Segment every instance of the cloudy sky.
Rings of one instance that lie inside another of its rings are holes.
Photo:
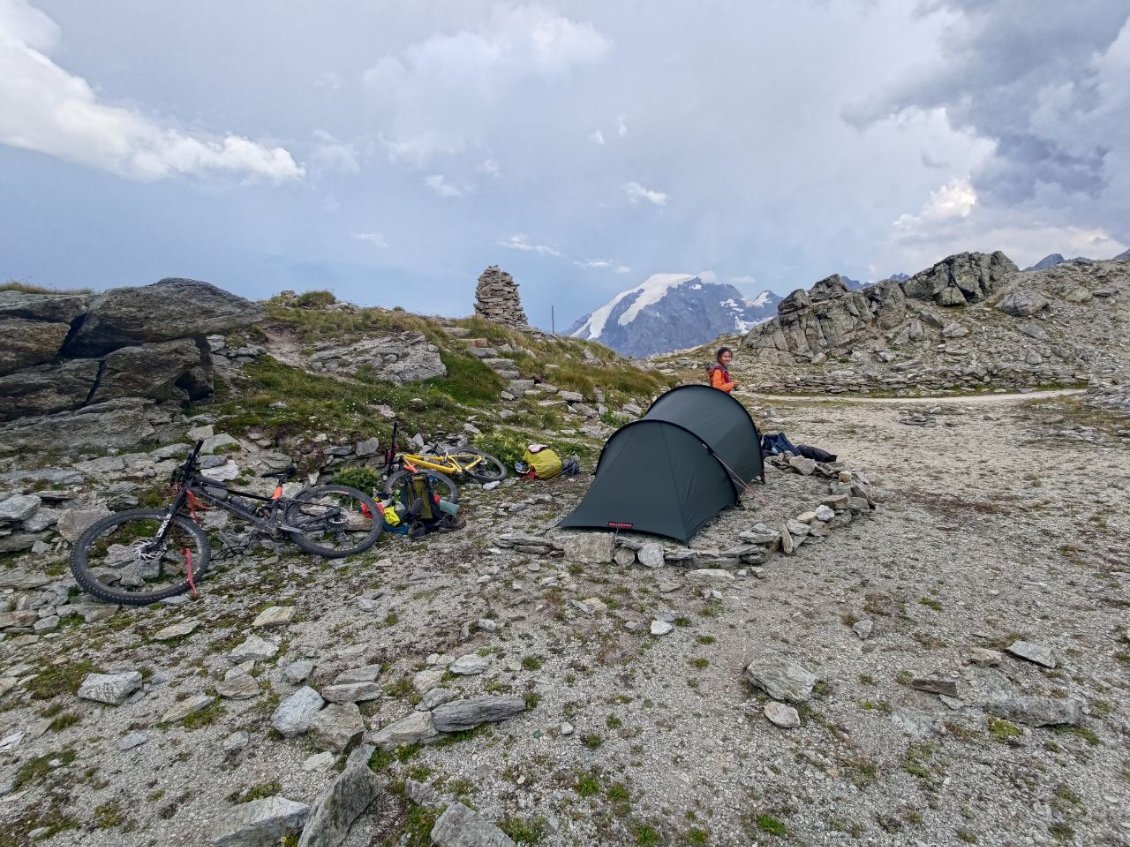
[[[0,0],[0,277],[59,287],[138,285],[167,276],[193,276],[255,298],[284,289],[331,289],[344,300],[446,315],[470,314],[476,277],[490,263],[515,275],[531,322],[548,328],[554,306],[558,329],[653,273],[700,273],[753,294],[766,288],[783,294],[837,271],[864,280],[917,271],[956,251],[1002,249],[1023,267],[1052,252],[1108,259],[1130,246],[1130,0],[618,0],[386,2],[382,0]]]

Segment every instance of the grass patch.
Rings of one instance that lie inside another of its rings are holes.
[[[506,817],[499,824],[499,828],[508,836],[519,844],[539,845],[549,832],[549,825],[545,817],[539,815],[530,818],[512,817]]]
[[[988,718],[987,726],[990,736],[999,742],[1006,743],[1013,739],[1021,737],[1024,733],[1020,728],[1008,721],[1003,719],[992,717]]]
[[[227,799],[233,803],[240,804],[251,802],[280,794],[282,790],[281,783],[276,780],[258,784],[247,789],[241,793],[237,791],[229,795]]]
[[[93,814],[94,826],[99,829],[109,829],[118,827],[125,823],[125,816],[121,809],[119,801],[115,799],[95,807]]]
[[[67,748],[55,754],[46,754],[31,758],[20,767],[16,773],[13,783],[13,791],[18,791],[22,786],[35,784],[43,779],[55,768],[52,763],[58,762],[58,767],[66,766],[74,762],[77,755],[73,749]]]
[[[653,827],[647,824],[639,823],[635,823],[630,828],[636,847],[655,847],[661,843],[662,839],[660,833]]]
[[[36,675],[28,684],[28,691],[33,699],[49,699],[61,694],[77,694],[78,690],[86,676],[94,671],[94,667],[91,661],[83,660],[78,662],[50,667]]]
[[[204,708],[185,717],[180,721],[180,725],[188,730],[196,729],[210,725],[216,721],[225,711],[223,704],[219,701],[215,701]]]
[[[74,713],[68,712],[63,712],[53,719],[47,728],[54,732],[58,732],[76,724],[80,721],[80,717]]]
[[[777,837],[785,837],[788,832],[786,825],[782,822],[770,815],[764,813],[756,816],[754,822],[758,830]]]
[[[1056,726],[1053,731],[1058,735],[1073,735],[1082,738],[1089,746],[1100,746],[1102,742],[1095,732],[1089,728],[1078,726]]]

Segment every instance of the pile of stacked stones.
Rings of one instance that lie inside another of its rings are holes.
[[[517,285],[510,274],[500,270],[499,266],[490,266],[483,271],[478,280],[474,307],[476,316],[512,327],[522,329],[528,328],[528,321],[521,304]]]

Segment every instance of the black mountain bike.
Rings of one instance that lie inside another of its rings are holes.
[[[211,559],[211,545],[198,513],[213,507],[227,511],[271,537],[289,540],[306,552],[325,558],[340,558],[360,553],[371,547],[381,535],[380,509],[370,497],[357,489],[336,485],[311,486],[292,497],[283,496],[283,482],[297,471],[293,466],[282,472],[262,474],[264,478],[277,477],[277,486],[270,497],[230,488],[202,475],[197,459],[203,442],[199,440],[185,462],[173,473],[171,481],[178,491],[172,503],[164,509],[146,508],[122,511],[92,524],[76,542],[70,565],[78,584],[90,594],[105,601],[136,606],[145,605],[189,591],[196,597],[196,583],[205,575]]]

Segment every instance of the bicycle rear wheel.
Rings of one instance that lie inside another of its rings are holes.
[[[193,583],[202,579],[210,561],[210,546],[206,534],[190,519],[182,515],[173,516],[163,540],[156,537],[167,513],[160,509],[134,509],[111,515],[91,525],[76,542],[70,561],[71,569],[79,585],[90,594],[104,601],[134,606],[146,605],[190,590],[189,574]]]
[[[321,485],[302,491],[291,499],[285,510],[284,523],[292,541],[304,551],[325,558],[340,558],[363,552],[371,547],[378,539],[382,531],[381,510],[374,500],[359,490],[339,485]]]
[[[475,448],[465,447],[454,453],[452,457],[462,465],[467,466],[467,474],[476,480],[483,482],[501,481],[507,477],[507,470],[504,464],[494,457]]]
[[[447,476],[437,471],[428,469],[418,472],[426,474],[432,491],[442,499],[454,504],[458,502],[458,490],[456,484]],[[387,478],[384,483],[384,492],[386,497],[393,497],[397,502],[408,503],[414,497],[405,497],[404,487],[410,484],[412,473],[406,470],[402,470],[394,473]]]

